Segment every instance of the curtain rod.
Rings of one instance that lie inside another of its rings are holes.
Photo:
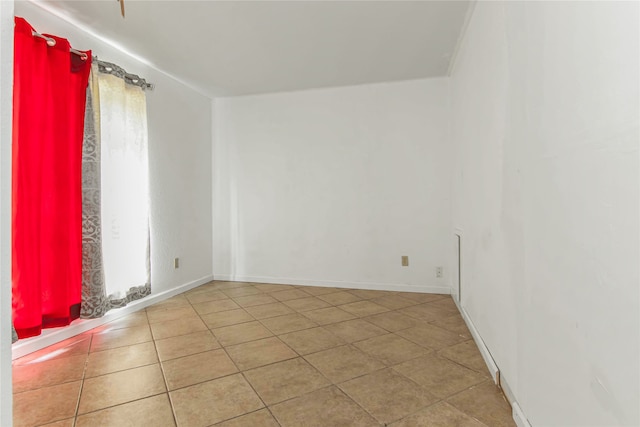
[[[52,47],[56,45],[57,41],[53,38],[45,36],[39,33],[34,30],[32,30],[32,36],[38,37],[43,39],[46,40],[47,45]],[[73,48],[69,48],[69,52],[78,55],[83,60],[87,60],[89,56],[85,53],[81,51],[77,50]]]
[[[114,75],[123,79],[126,83],[138,86],[145,90],[154,90],[154,84],[148,82],[143,78],[137,75],[126,72],[123,68],[115,64],[105,61],[99,60],[97,56],[93,56],[92,60],[94,64],[97,64],[99,72],[110,74]]]
[[[125,82],[134,85],[141,87],[144,90],[154,90],[154,85],[150,83],[147,83],[145,79],[140,77],[137,75],[128,73],[122,68],[115,64],[99,60],[97,56],[93,56],[92,61],[97,64],[100,72],[115,75],[125,80]],[[48,46],[55,46],[57,42],[54,38],[43,35],[32,29],[32,36],[41,38],[45,40]],[[84,52],[71,48],[70,47],[69,52],[78,55],[83,61],[88,59],[88,55]]]

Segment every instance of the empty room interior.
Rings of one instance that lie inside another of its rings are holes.
[[[276,426],[587,427],[640,426],[640,173],[640,7],[637,1],[70,1],[1,0],[0,13],[0,426]]]

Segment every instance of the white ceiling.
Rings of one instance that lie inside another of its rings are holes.
[[[126,1],[126,19],[120,16],[119,3],[115,1],[66,1],[48,0],[47,6],[56,12],[106,38],[126,47],[132,53],[144,58],[159,69],[176,76],[210,96],[229,96],[410,79],[445,75],[465,17],[468,1]]]

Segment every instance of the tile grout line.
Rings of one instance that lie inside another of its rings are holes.
[[[453,359],[451,359],[445,355],[440,355],[440,351],[454,346],[450,346],[444,348],[440,350],[435,351],[435,353],[438,357],[443,358],[466,369],[467,369],[484,376],[488,374],[488,372],[484,372],[476,370],[476,369],[466,365]],[[491,379],[491,376],[489,374],[488,379]]]
[[[163,378],[165,386],[167,396],[171,410],[172,415],[175,426],[178,426],[177,415],[176,417],[175,410],[173,400],[170,393],[167,378],[165,372],[164,366],[161,361],[157,346],[156,341],[152,333],[152,340],[156,351],[156,355],[158,362]]]
[[[165,394],[167,394],[166,390],[165,392],[161,392],[152,394],[147,396],[136,398],[128,401],[115,404],[96,409],[86,412],[77,415],[76,418],[99,412],[105,410],[114,408],[147,399]]]
[[[251,388],[255,394],[260,400],[264,406],[264,410],[266,408],[271,416],[280,427],[282,425],[281,424],[271,410],[270,406],[266,404],[266,403],[262,397],[257,391],[248,379],[245,374],[246,371],[239,372],[242,376],[244,380]],[[245,415],[247,414],[242,414]]]
[[[486,426],[488,425],[478,419],[461,408],[457,407],[454,403],[448,401],[452,398],[468,391],[485,383],[489,380],[493,386],[493,380],[490,378],[480,383],[476,384],[452,394],[444,399],[442,401],[452,406],[469,417],[477,421],[482,425]]]
[[[287,343],[282,341],[279,336],[274,334],[275,339],[276,338],[295,353],[299,356],[293,358],[282,360],[248,369],[240,372],[247,383],[249,384],[256,394],[261,400],[272,416],[280,426],[279,422],[271,410],[271,406],[266,404],[262,398],[257,392],[251,383],[246,377],[245,372],[252,370],[261,368],[283,362],[289,360],[293,360],[297,358],[301,358],[303,360],[315,371],[329,382],[327,386],[298,395],[274,404],[275,405],[283,403],[320,390],[334,386],[344,393],[341,389],[339,389],[338,385],[331,380],[308,361],[305,357],[306,356],[330,349],[339,347],[345,345],[349,345],[349,343],[344,343],[340,345],[326,349],[304,355],[300,353],[296,350],[290,347]],[[367,413],[366,409],[362,408],[359,404],[349,397],[350,400],[360,407]],[[304,329],[290,332],[291,333],[297,332],[305,330],[314,329],[314,327]],[[269,329],[266,325],[263,324],[260,320],[256,319],[261,324],[266,328]],[[328,334],[329,333],[335,336],[336,335],[327,330]],[[251,342],[259,340],[258,338],[257,340],[248,341],[246,342]],[[236,345],[244,344],[245,343],[235,344]],[[355,319],[348,319],[351,320],[357,320]],[[279,317],[278,315],[273,317]],[[341,323],[340,321],[335,323]],[[322,327],[321,325],[316,327]],[[285,336],[286,334],[280,334]],[[341,340],[338,336],[337,338]],[[377,418],[371,416],[375,419]]]
[[[73,426],[75,427],[79,411],[79,408],[82,397],[82,393],[84,389],[84,384],[90,356],[91,352],[91,348],[93,341],[94,337],[92,333],[89,340],[89,347],[88,347],[84,365],[82,378],[79,391],[73,418]]]
[[[279,426],[280,424],[275,417],[268,408],[268,407],[262,398],[257,392],[253,386],[244,374],[244,371],[241,371],[236,363],[230,355],[223,344],[219,342],[217,337],[215,335],[211,329],[210,331],[221,346],[220,348],[224,351],[227,357],[235,367],[237,371],[236,373],[228,375],[227,376],[238,374],[240,374],[245,382],[249,385],[255,394],[260,400],[264,407],[252,412],[255,412],[264,408],[267,408],[272,417]],[[245,413],[237,417],[249,414]],[[228,421],[226,420],[222,420],[221,422]],[[177,420],[176,421],[176,425],[178,425]],[[175,416],[175,412],[174,410],[174,418]]]
[[[244,371],[241,370],[223,345],[221,343],[221,347],[229,359],[236,368],[237,372],[233,374],[240,374],[245,382],[247,383],[254,393],[262,403],[264,408],[268,408],[262,397],[260,396],[251,383],[244,374]],[[273,415],[269,409],[269,412],[278,425],[279,423]],[[238,416],[246,415],[247,413],[243,414]],[[226,419],[222,421],[227,421]],[[259,410],[263,408],[257,409]]]

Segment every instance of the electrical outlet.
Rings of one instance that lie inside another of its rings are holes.
[[[408,256],[402,256],[401,259],[401,265],[404,266],[409,266],[409,260]]]
[[[179,264],[180,262],[179,258],[174,258],[174,269],[178,269],[179,268]]]
[[[439,266],[437,267],[436,268],[436,277],[438,278],[442,278],[443,276],[443,267]]]

